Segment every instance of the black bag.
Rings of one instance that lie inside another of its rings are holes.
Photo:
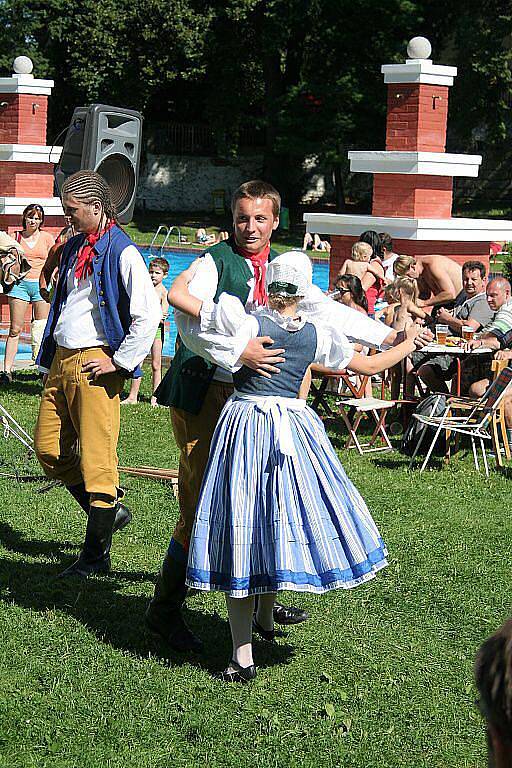
[[[403,436],[400,451],[408,456],[412,456],[416,448],[418,442],[424,429],[426,429],[418,455],[425,455],[434,438],[435,433],[437,428],[426,426],[411,416],[410,422]],[[415,409],[415,413],[427,416],[440,416],[444,413],[447,403],[446,395],[431,395],[423,399]],[[434,455],[444,455],[446,448],[446,432],[442,430],[436,442],[433,452]]]

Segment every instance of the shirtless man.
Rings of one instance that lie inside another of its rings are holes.
[[[443,305],[451,305],[462,291],[462,270],[460,265],[448,257],[440,254],[422,255],[414,257],[406,255],[399,256],[393,266],[395,274],[402,277],[406,276],[417,280],[419,292],[419,298],[416,303],[421,307],[431,307]]]

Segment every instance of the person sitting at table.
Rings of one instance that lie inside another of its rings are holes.
[[[508,619],[497,632],[486,640],[479,649],[475,663],[475,680],[479,695],[478,706],[486,721],[489,768],[510,768],[512,764],[512,620]]]
[[[462,273],[461,266],[453,260],[443,255],[435,254],[433,255],[420,255],[416,256],[402,255],[395,260],[393,267],[395,275],[402,277],[406,276],[417,280],[419,292],[418,307],[424,307],[455,306],[463,301],[465,297],[462,291]]]
[[[393,283],[388,286],[388,295],[390,291],[398,300],[394,307],[390,322],[391,326],[396,331],[405,331],[415,322],[423,323],[427,315],[416,303],[418,299],[418,289],[416,280],[406,277],[395,278]],[[413,367],[416,354],[421,355],[421,350],[392,368],[390,374],[392,398],[397,399],[399,395],[400,383],[403,373],[406,377],[404,389],[404,394],[412,394],[414,389],[414,381],[410,379],[409,374]]]
[[[490,323],[485,326],[475,339],[468,341],[466,347],[469,351],[484,347],[493,350],[499,350],[504,340],[509,337],[512,327],[512,310],[511,287],[509,281],[502,277],[491,280],[488,284],[486,291],[488,304],[492,311],[496,313]],[[462,372],[464,385],[468,386],[470,396],[478,398],[482,396],[488,387],[492,378],[491,361],[488,356],[476,355],[464,360]]]
[[[394,287],[395,293],[398,297],[398,303],[395,307],[391,324],[394,329],[398,331],[403,331],[416,321],[425,319],[426,314],[421,308],[417,306],[418,292],[417,281],[411,278],[403,277],[397,278],[394,282]]]
[[[463,264],[462,271],[463,288],[467,298],[462,304],[452,310],[443,307],[438,310],[436,321],[447,325],[453,335],[462,336],[462,327],[470,327],[476,332],[490,323],[494,316],[494,312],[491,308],[486,297],[486,285],[487,281],[485,265],[479,261],[468,261]],[[430,390],[437,392],[448,392],[447,382],[453,378],[457,371],[457,361],[453,355],[448,354],[443,356],[437,356],[432,360],[421,365],[417,373]]]
[[[383,296],[385,302],[385,305],[375,312],[375,319],[381,320],[385,325],[392,326],[395,308],[400,304],[398,292],[394,281],[389,283],[384,287]]]

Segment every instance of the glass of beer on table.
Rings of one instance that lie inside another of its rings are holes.
[[[473,339],[475,331],[474,327],[468,326],[463,326],[462,329],[462,337],[465,341],[469,341]]]
[[[436,324],[436,340],[439,345],[445,345],[447,340],[448,332],[448,325]]]

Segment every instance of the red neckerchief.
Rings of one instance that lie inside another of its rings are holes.
[[[94,247],[100,238],[115,225],[115,221],[109,221],[104,229],[97,233],[91,233],[87,235],[83,245],[79,250],[77,256],[77,260],[75,270],[75,275],[79,281],[89,276],[93,271],[92,263],[94,252]]]
[[[253,253],[246,250],[237,245],[237,250],[242,256],[250,261],[254,269],[255,281],[253,296],[253,300],[256,305],[263,306],[267,304],[267,298],[265,282],[266,274],[266,269],[270,252],[270,244],[268,243],[263,250],[257,253]]]

